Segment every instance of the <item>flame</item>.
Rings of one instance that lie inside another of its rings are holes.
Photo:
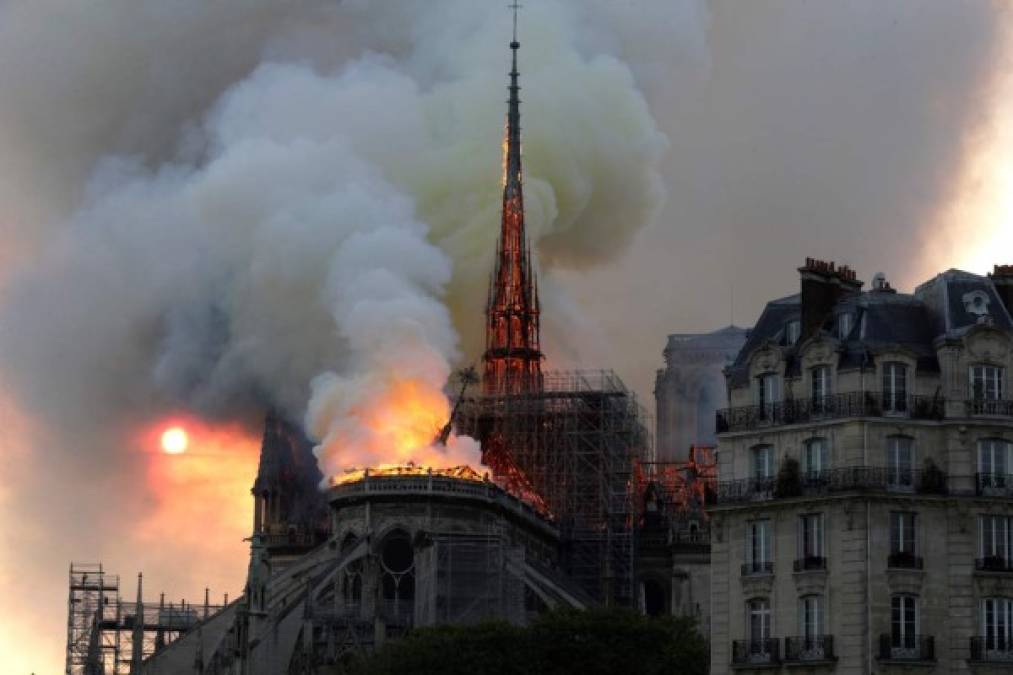
[[[444,447],[434,441],[450,417],[450,404],[443,391],[420,379],[403,379],[391,378],[376,387],[359,387],[356,402],[343,412],[341,423],[332,427],[316,452],[330,484],[343,483],[363,477],[368,466],[371,475],[381,472],[424,473],[430,470],[457,470],[462,478],[469,472],[477,476],[482,476],[481,452],[477,442],[467,437],[451,435]]]
[[[481,475],[473,468],[466,465],[444,468],[436,468],[411,464],[404,465],[385,465],[364,469],[354,469],[346,471],[343,475],[331,477],[331,485],[338,485],[358,481],[368,477],[409,476],[425,476],[432,475],[481,482],[488,479],[488,473]]]

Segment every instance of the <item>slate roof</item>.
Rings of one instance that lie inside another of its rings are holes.
[[[912,295],[874,289],[842,299],[831,313],[822,330],[842,342],[840,369],[871,365],[874,352],[889,348],[902,348],[916,355],[919,371],[938,372],[939,366],[936,354],[936,341],[943,338],[960,336],[983,320],[998,328],[1013,332],[1013,319],[1008,308],[1004,306],[991,280],[987,277],[951,269],[920,285]],[[732,366],[727,370],[730,386],[742,386],[748,383],[748,364],[753,351],[769,341],[787,348],[785,330],[789,322],[801,318],[800,294],[769,301]],[[843,312],[853,312],[852,331],[846,336],[836,336],[836,317]],[[987,317],[968,310],[968,302],[979,295],[986,301]],[[794,350],[788,349],[786,375],[798,374],[798,364]]]

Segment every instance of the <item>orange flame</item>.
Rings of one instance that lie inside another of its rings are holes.
[[[332,484],[361,479],[367,466],[372,474],[378,471],[425,472],[429,469],[448,469],[459,466],[480,477],[483,472],[478,443],[468,438],[451,435],[445,447],[434,442],[450,415],[450,404],[443,392],[419,379],[391,379],[347,410],[340,425],[333,426],[317,451],[323,470]]]

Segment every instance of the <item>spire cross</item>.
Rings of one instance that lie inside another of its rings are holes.
[[[517,43],[517,32],[518,10],[523,7],[516,0],[511,4],[507,7],[513,10],[513,43]]]

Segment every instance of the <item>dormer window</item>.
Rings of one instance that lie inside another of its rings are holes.
[[[849,312],[838,314],[838,335],[839,339],[843,340],[847,339],[851,332],[853,324],[853,314]]]
[[[794,320],[787,323],[785,331],[786,335],[786,344],[790,346],[797,344],[800,338],[800,320]]]

